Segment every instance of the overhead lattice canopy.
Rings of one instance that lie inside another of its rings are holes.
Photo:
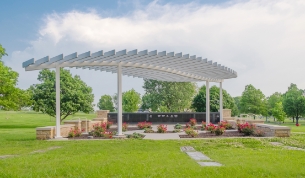
[[[115,73],[117,73],[117,66],[121,66],[123,75],[156,80],[184,82],[195,81],[201,81],[220,82],[224,79],[235,78],[237,77],[237,72],[220,64],[208,60],[201,57],[196,57],[196,55],[190,56],[189,54],[175,53],[174,52],[166,53],[166,51],[160,52],[154,51],[148,52],[148,50],[141,51],[135,50],[130,51],[124,50],[117,52],[113,50],[108,52],[99,51],[94,53],[88,52],[78,55],[78,52],[65,56],[62,54],[51,58],[47,56],[38,60],[30,59],[22,64],[26,71],[37,70],[59,67],[73,67],[87,69],[91,69]]]

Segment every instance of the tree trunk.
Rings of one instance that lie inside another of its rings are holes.
[[[296,124],[298,124],[298,122],[299,118],[297,116],[296,118]]]
[[[293,118],[293,124],[294,122],[294,116]]]
[[[274,123],[275,121],[275,117],[273,117],[274,119]]]

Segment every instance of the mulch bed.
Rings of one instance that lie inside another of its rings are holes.
[[[197,137],[192,137],[188,135],[179,135],[180,138],[216,138],[231,137],[248,137],[243,135],[245,134],[241,133],[237,132],[239,131],[231,131],[229,132],[225,132],[223,135],[217,136],[213,133],[207,132],[209,133],[199,133]]]

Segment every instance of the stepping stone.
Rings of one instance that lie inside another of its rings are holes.
[[[195,152],[195,149],[193,147],[189,146],[184,146],[179,149],[183,152]]]
[[[300,148],[296,147],[286,146],[283,147],[290,150],[298,150],[305,151],[305,149]]]
[[[277,146],[282,146],[283,144],[279,142],[270,142],[270,144]]]
[[[211,159],[200,152],[186,152],[191,158],[198,161],[201,160],[211,160]]]
[[[212,166],[218,166],[216,167],[222,166],[222,164],[215,162],[199,162],[197,163],[201,165],[201,166],[205,166],[205,167],[207,166],[211,167]]]
[[[14,157],[16,155],[0,155],[0,159],[11,158],[9,157]]]

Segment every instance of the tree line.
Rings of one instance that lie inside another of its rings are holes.
[[[145,92],[143,97],[133,89],[122,93],[122,103],[124,112],[135,112],[139,109],[146,110],[153,112],[187,112],[191,111],[200,112],[205,112],[206,108],[206,85],[202,85],[199,89],[195,82],[169,82],[144,79],[143,88]],[[279,121],[284,121],[285,117],[290,117],[298,123],[300,117],[305,116],[305,94],[304,90],[298,88],[296,84],[291,84],[286,92],[282,94],[277,92],[266,98],[261,90],[257,89],[252,85],[247,85],[241,96],[233,97],[223,89],[223,107],[232,110],[232,115],[235,116],[242,114],[250,114],[265,116],[266,118],[272,116]],[[23,90],[17,87],[18,78],[19,74],[8,67],[1,60],[3,56],[7,55],[5,50],[0,43],[0,110],[20,110],[25,107],[30,107],[35,111],[44,113],[54,117],[56,113],[55,87],[55,71],[45,69],[40,71],[37,79],[41,83],[31,85],[29,89]],[[61,120],[63,120],[68,116],[80,111],[88,113],[94,110],[92,88],[82,81],[80,77],[76,75],[72,75],[69,70],[61,69],[60,81],[61,113]],[[97,105],[101,109],[109,110],[112,112],[116,110],[116,105],[117,101],[116,94],[112,96],[108,95],[101,96]],[[211,112],[217,112],[219,109],[219,88],[213,85],[210,89],[210,108]]]

